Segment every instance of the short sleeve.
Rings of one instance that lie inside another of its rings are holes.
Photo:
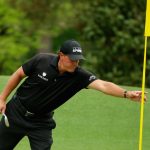
[[[78,71],[80,80],[80,84],[83,88],[87,88],[89,84],[98,79],[94,74],[81,68],[79,68]]]
[[[28,76],[32,74],[35,69],[37,63],[39,59],[40,55],[38,55],[40,54],[36,55],[23,64],[22,66],[24,73]]]

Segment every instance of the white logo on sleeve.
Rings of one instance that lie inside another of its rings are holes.
[[[46,77],[47,73],[45,72],[43,72],[42,75],[38,74],[38,77],[46,81],[48,81],[48,79]]]
[[[95,80],[96,78],[96,76],[92,75],[89,77],[89,81]]]

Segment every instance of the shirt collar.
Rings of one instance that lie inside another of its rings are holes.
[[[58,64],[59,58],[56,54],[51,60],[50,63],[50,65],[56,68],[57,70],[58,68]]]

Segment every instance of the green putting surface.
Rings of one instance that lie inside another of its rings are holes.
[[[86,89],[80,92],[62,106],[55,111],[54,117],[57,123],[57,127],[53,131],[53,136],[54,142],[51,150],[137,150],[139,141],[139,133],[140,111],[140,103],[133,102],[126,99],[117,98],[115,97],[109,96],[97,91]],[[145,105],[144,118],[143,141],[143,150],[149,150],[150,146],[150,118],[149,120],[150,112],[150,104],[148,101]],[[29,150],[30,148],[27,138],[25,136],[19,143],[14,150]],[[0,92],[7,82],[8,77],[2,76],[0,78]],[[126,89],[140,89],[138,88],[126,87]],[[149,89],[146,90],[150,93]]]

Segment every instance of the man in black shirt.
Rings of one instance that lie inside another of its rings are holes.
[[[141,97],[141,91],[127,91],[124,89],[113,83],[97,79],[95,75],[83,69],[78,66],[79,60],[84,59],[82,54],[82,50],[80,45],[77,41],[73,40],[68,40],[63,43],[58,54],[59,55],[49,54],[39,54],[35,56],[21,66],[10,78],[0,96],[0,112],[8,117],[10,127],[7,127],[5,117],[2,117],[0,124],[0,150],[12,150],[21,139],[26,135],[29,137],[30,145],[32,150],[50,150],[53,141],[52,138],[52,129],[54,129],[56,124],[53,118],[53,111],[63,104],[79,91],[84,88],[89,88],[94,89],[113,96],[120,97],[128,98],[135,101],[140,101]],[[17,86],[20,82],[25,76],[26,78],[22,84],[18,88],[10,101],[8,102],[6,108],[6,99],[10,94]]]

